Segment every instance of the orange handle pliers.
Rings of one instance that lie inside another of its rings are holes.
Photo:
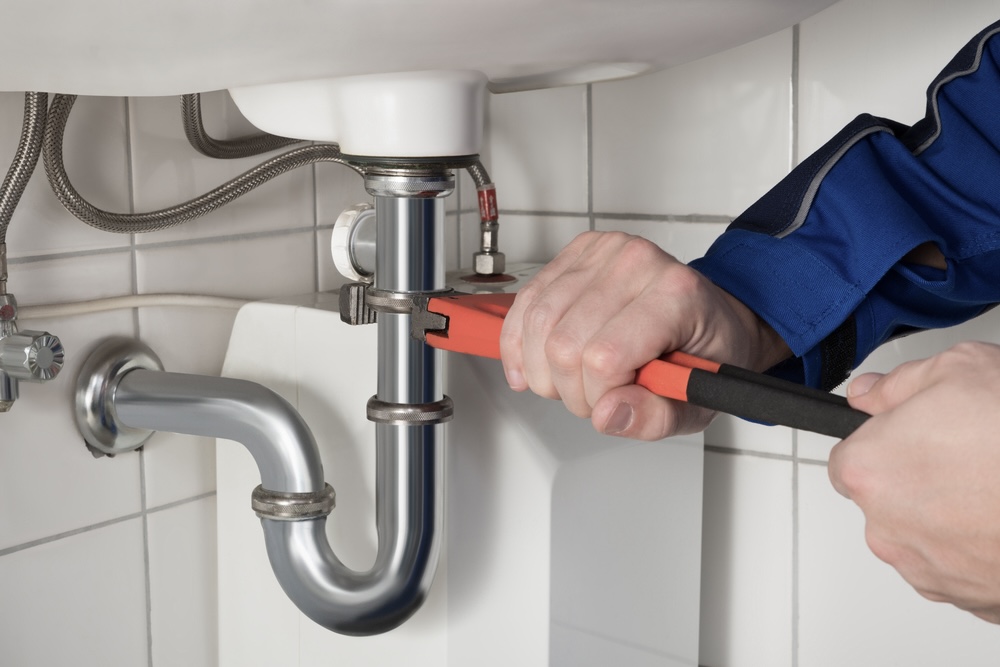
[[[841,438],[846,437],[871,416],[851,408],[843,397],[730,365],[717,363],[675,350],[637,369],[635,383],[660,396],[735,415],[750,420],[783,425]],[[500,360],[500,334],[504,319],[516,295],[511,293],[460,294],[432,297],[418,304],[422,317],[414,317],[414,335],[434,348]]]

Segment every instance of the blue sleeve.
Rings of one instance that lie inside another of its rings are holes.
[[[916,330],[950,326],[972,318],[1000,301],[1000,21],[977,35],[929,86],[926,117],[911,127],[863,114],[734,221],[704,256],[690,264],[756,312],[785,340],[797,358],[772,372],[827,389],[837,386],[878,344]],[[946,271],[901,261],[913,248],[928,243],[936,244],[947,260]]]

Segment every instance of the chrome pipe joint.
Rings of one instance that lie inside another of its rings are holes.
[[[445,290],[443,197],[452,191],[455,177],[449,170],[432,168],[383,169],[368,165],[365,186],[375,199],[377,237],[374,279],[366,301],[377,312],[378,370],[377,392],[368,403],[368,418],[376,423],[376,507],[378,550],[374,566],[365,572],[352,571],[339,560],[326,540],[325,521],[334,504],[334,492],[325,481],[320,454],[311,432],[293,407],[267,388],[241,380],[164,372],[155,354],[136,340],[114,339],[101,345],[84,364],[77,382],[77,424],[94,452],[111,455],[139,447],[157,430],[237,440],[249,449],[260,470],[261,484],[252,494],[252,507],[260,518],[271,567],[284,591],[303,613],[325,628],[348,635],[369,635],[392,630],[417,611],[429,592],[440,552],[443,517],[443,424],[452,417],[452,403],[443,393],[442,354],[411,336],[410,322],[413,299]]]
[[[55,379],[64,364],[64,350],[59,338],[47,332],[30,330],[19,330],[17,326],[17,303],[13,294],[0,294],[0,413],[9,411],[19,397],[19,383],[24,381],[40,383]]]

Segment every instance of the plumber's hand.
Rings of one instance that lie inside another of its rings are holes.
[[[529,389],[542,396],[561,399],[573,414],[590,418],[599,432],[647,440],[703,429],[713,416],[709,411],[661,398],[633,384],[635,370],[664,353],[678,349],[717,361],[763,370],[791,354],[778,336],[742,303],[647,240],[621,233],[588,232],[579,236],[521,290],[503,325],[501,352],[508,384],[517,391]]]
[[[870,374],[860,376],[847,387],[851,406],[876,415],[832,450],[828,472],[835,489],[858,504],[866,517],[866,541],[876,556],[893,566],[920,594],[932,600],[949,602],[993,623],[1000,623],[1000,346],[982,343],[963,343],[930,359],[903,364],[885,376]]]

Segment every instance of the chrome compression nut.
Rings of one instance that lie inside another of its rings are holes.
[[[328,516],[335,507],[335,499],[336,495],[334,489],[327,483],[322,491],[306,493],[281,492],[266,490],[259,484],[252,493],[251,503],[252,508],[259,518],[283,521],[296,521],[313,519]]]
[[[367,402],[367,417],[371,422],[399,425],[430,425],[448,422],[454,417],[454,405],[452,399],[447,396],[438,401],[422,404],[410,404],[394,403],[383,401],[374,396]]]

